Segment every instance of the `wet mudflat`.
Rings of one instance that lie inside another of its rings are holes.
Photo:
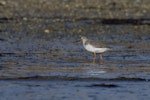
[[[0,97],[4,100],[14,100],[18,99],[27,100],[27,99],[32,100],[79,100],[83,99],[90,100],[97,100],[101,99],[106,100],[112,99],[113,100],[119,99],[128,100],[130,99],[135,100],[149,100],[150,96],[149,93],[150,83],[149,85],[150,77],[150,39],[149,14],[145,14],[148,12],[147,1],[143,2],[136,0],[132,6],[128,2],[116,2],[115,0],[110,2],[103,2],[104,4],[100,6],[97,5],[101,0],[96,4],[89,1],[85,3],[80,1],[77,2],[73,1],[72,2],[66,1],[62,6],[55,1],[53,7],[51,2],[45,0],[36,2],[29,2],[30,0],[25,3],[21,0],[17,2],[6,0],[6,2],[0,2],[0,7],[4,9],[8,8],[7,12],[3,12],[0,19]],[[85,36],[96,41],[106,43],[111,49],[110,51],[103,54],[104,64],[99,64],[99,56],[97,55],[96,63],[93,63],[93,54],[88,52],[83,47],[79,35]],[[141,5],[140,11],[135,9],[139,9],[137,5]],[[46,6],[36,6],[39,3]],[[46,15],[43,11],[50,11]],[[28,8],[26,5],[32,5]],[[109,6],[106,8],[103,6],[105,5]],[[126,15],[123,14],[125,10]],[[56,3],[58,7],[55,7]],[[41,10],[37,12],[40,8]]]

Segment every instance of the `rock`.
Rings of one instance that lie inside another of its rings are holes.
[[[0,1],[0,5],[2,6],[6,5],[6,2],[4,1]]]

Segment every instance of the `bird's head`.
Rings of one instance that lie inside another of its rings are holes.
[[[80,36],[80,37],[83,42],[87,41],[87,38],[83,36]]]

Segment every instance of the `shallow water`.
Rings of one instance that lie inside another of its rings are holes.
[[[99,58],[97,54],[96,64],[93,64],[93,54],[88,52],[83,48],[82,44],[77,35],[59,38],[52,38],[48,40],[43,38],[41,39],[37,38],[33,35],[24,37],[20,40],[12,41],[0,41],[1,48],[0,61],[0,80],[1,78],[0,85],[0,97],[4,100],[13,100],[25,98],[23,100],[29,99],[30,100],[35,99],[39,100],[44,99],[48,100],[49,99],[57,100],[59,99],[63,100],[70,99],[76,100],[85,99],[93,100],[104,99],[110,99],[114,100],[119,99],[128,100],[126,99],[139,100],[143,99],[148,100],[150,97],[149,93],[150,83],[149,85],[150,77],[149,78],[150,70],[150,60],[149,39],[149,35],[141,36],[145,39],[138,38],[131,36],[135,42],[131,42],[126,40],[128,36],[129,41],[130,34],[125,36],[124,38],[120,38],[117,34],[112,36],[116,39],[123,42],[117,42],[109,38],[111,35],[99,35],[96,38],[95,35],[87,35],[87,37],[98,40],[107,36],[105,41],[112,49],[112,50],[103,54],[104,58],[104,64],[99,64]]]
[[[148,100],[150,96],[149,95],[150,90],[149,89],[150,87],[149,82],[124,82],[98,81],[53,81],[45,81],[47,80],[41,81],[34,80],[29,81],[25,81],[21,80],[23,81],[2,81],[0,82],[1,86],[0,88],[1,98],[5,99],[3,100],[7,100],[14,99],[12,100],[18,99],[22,99],[26,100],[27,99],[31,100],[35,99],[39,100],[43,99],[47,100],[51,99],[56,100],[60,99],[63,100],[70,100],[68,99],[74,100],[79,99],[77,100],[85,99],[92,100],[105,99],[107,100],[111,98],[113,100],[120,99],[126,100],[129,98],[135,100],[142,100],[140,99]]]

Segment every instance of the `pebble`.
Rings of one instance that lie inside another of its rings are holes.
[[[6,2],[4,1],[0,1],[0,5],[4,6],[5,4],[6,6]]]
[[[50,33],[50,30],[49,29],[45,29],[44,32],[46,33]]]

